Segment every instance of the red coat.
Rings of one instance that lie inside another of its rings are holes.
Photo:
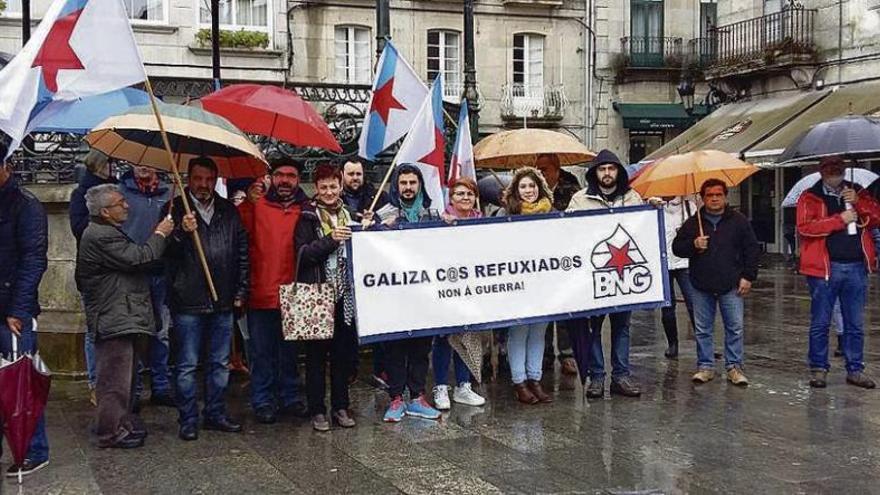
[[[828,235],[847,228],[840,213],[829,216],[825,202],[812,188],[801,195],[797,204],[797,230],[800,242],[800,273],[808,276],[821,277],[827,280],[830,276],[830,258],[826,245],[826,239]],[[861,243],[867,269],[872,273],[877,267],[875,248],[869,230],[880,225],[880,205],[865,189],[858,191],[858,200],[854,207],[859,216],[859,225],[864,227],[861,232]]]
[[[255,203],[246,200],[238,207],[244,226],[248,233],[250,264],[250,297],[247,304],[250,309],[279,309],[279,285],[292,283],[295,279],[295,266],[294,233],[301,214],[301,203],[307,199],[300,189],[293,204],[285,208],[281,204],[262,198]]]

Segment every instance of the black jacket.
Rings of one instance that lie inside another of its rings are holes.
[[[47,216],[39,200],[29,192],[21,188],[15,178],[10,177],[0,189],[0,319],[9,316],[28,321],[41,313],[38,301],[38,287],[48,264],[47,256],[48,240]]]
[[[150,269],[162,255],[167,245],[167,240],[158,234],[152,234],[143,245],[138,245],[119,228],[94,217],[83,234],[79,248],[76,267],[76,279],[78,286],[82,288],[88,331],[95,332],[98,339],[103,339],[136,334],[154,335],[156,329],[150,292]]]
[[[362,214],[370,205],[374,198],[376,191],[374,187],[368,183],[364,183],[361,188],[356,191],[351,191],[344,189],[342,193],[342,199],[346,207],[354,219],[359,219],[358,214]],[[386,205],[389,201],[389,195],[384,191],[380,191],[379,196],[374,211]]]
[[[740,213],[727,208],[716,228],[712,223],[705,218],[705,208],[701,208],[701,214],[692,216],[680,228],[673,242],[673,252],[676,256],[689,259],[690,280],[697,289],[719,295],[738,287],[740,279],[752,281],[757,279],[760,248],[753,230],[747,218]],[[698,217],[702,219],[704,233],[709,236],[708,250],[698,254],[693,242],[699,235]]]
[[[313,203],[303,207],[301,215],[295,231],[294,247],[298,254],[299,269],[297,273],[297,282],[311,284],[322,283],[326,281],[325,262],[338,248],[340,244],[329,236],[324,236],[321,228],[320,219]]]
[[[71,193],[69,209],[69,215],[70,227],[78,245],[84,231],[89,223],[90,217],[85,200],[85,193],[94,186],[116,182],[114,178],[103,179],[85,169],[78,182],[78,187]]]
[[[169,283],[171,308],[176,312],[187,314],[202,314],[232,311],[235,298],[247,299],[249,283],[248,237],[236,208],[231,202],[214,194],[214,212],[210,225],[205,222],[193,205],[193,211],[197,219],[198,231],[218,297],[217,302],[212,302],[203,269],[198,258],[192,234],[182,231],[183,203],[181,196],[174,200],[172,215],[176,226],[166,257],[167,275]],[[191,205],[195,200],[189,195]],[[189,194],[188,188],[184,194]]]

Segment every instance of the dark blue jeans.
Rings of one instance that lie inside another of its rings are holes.
[[[447,337],[443,336],[438,336],[434,338],[432,353],[432,362],[435,380],[435,385],[448,385],[448,378],[450,359],[454,360],[454,366],[456,381],[456,385],[472,381],[470,371],[457,352],[454,352],[448,341]]]
[[[45,411],[41,416],[31,442],[26,458],[38,464],[49,459],[49,448],[45,425]],[[26,321],[22,320],[21,338],[18,343],[18,349],[19,353],[34,353],[37,349],[37,335],[34,328],[34,320],[30,320]],[[8,358],[12,357],[12,341],[13,335],[7,325],[5,315],[0,314],[0,353]]]
[[[611,322],[611,353],[612,379],[622,378],[629,375],[630,322],[631,312],[620,312],[607,315]],[[605,379],[605,368],[601,334],[602,328],[606,315],[590,317],[590,346],[589,371],[591,379]]]
[[[725,369],[730,369],[743,364],[744,309],[743,300],[735,288],[723,294],[714,294],[693,288],[692,295],[695,318],[695,335],[697,347],[698,369],[714,369],[714,325],[716,313],[716,309],[720,309],[723,322],[724,332]]]
[[[297,367],[298,347],[295,341],[284,341],[281,326],[281,314],[279,309],[259,309],[248,311],[248,326],[250,338],[250,362],[252,395],[251,399],[253,410],[268,406],[273,407],[279,405],[283,408],[302,401],[299,392],[301,384]]]
[[[167,303],[167,286],[165,276],[154,276],[151,280],[151,297],[156,328],[156,335],[150,338],[149,363],[151,374],[151,391],[153,395],[171,395],[171,386],[169,366],[169,332],[171,321],[170,313]]]
[[[174,318],[175,326],[174,336],[177,349],[175,376],[176,382],[180,425],[196,425],[198,421],[196,373],[203,342],[207,342],[207,351],[205,355],[204,366],[205,391],[203,417],[210,421],[217,421],[226,417],[226,406],[224,397],[228,384],[229,372],[228,368],[232,334],[233,320],[233,312],[221,312],[209,314],[177,314]]]
[[[867,273],[864,263],[843,263],[831,262],[831,275],[828,280],[816,277],[807,277],[811,293],[811,321],[809,335],[809,344],[808,361],[811,369],[830,370],[828,354],[828,331],[835,302],[839,299],[843,322],[842,349],[846,363],[846,369],[849,374],[864,370],[863,354],[864,336],[864,309],[866,301],[867,281]]]

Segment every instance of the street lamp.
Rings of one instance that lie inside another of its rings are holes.
[[[677,86],[677,91],[682,101],[685,110],[688,115],[692,115],[694,108],[694,102],[695,86],[692,80],[688,78],[683,78]]]
[[[474,12],[474,0],[464,0],[464,14],[463,18],[464,26],[464,81],[463,96],[468,104],[472,140],[479,140],[479,115],[480,109],[478,100],[479,96],[477,91],[476,82],[475,51]]]

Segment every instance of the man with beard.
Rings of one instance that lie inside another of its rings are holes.
[[[389,377],[389,394],[391,402],[383,418],[385,422],[398,423],[406,415],[428,419],[439,419],[440,413],[429,404],[425,395],[425,387],[428,370],[429,355],[432,345],[432,337],[419,337],[392,341],[385,344],[386,356],[386,365]],[[432,201],[424,187],[424,181],[421,171],[413,164],[401,164],[394,171],[391,177],[390,205],[385,210],[397,209],[397,215],[388,217],[384,223],[416,223],[432,219],[430,209]],[[404,388],[409,388],[410,402],[404,402]],[[368,218],[365,223],[369,227],[372,218]]]
[[[363,163],[360,158],[356,157],[344,163],[343,169],[343,189],[342,198],[346,207],[355,219],[361,219],[365,210],[369,208],[376,194],[376,189],[370,184],[366,182],[364,171]],[[378,200],[374,209],[379,209],[389,203],[388,194],[384,191],[380,191]]]
[[[233,328],[233,311],[241,309],[247,296],[248,278],[248,255],[247,234],[242,225],[238,212],[231,202],[217,195],[215,191],[218,174],[217,166],[210,158],[202,157],[190,160],[188,172],[188,187],[184,192],[193,208],[193,218],[183,218],[184,206],[182,196],[174,200],[174,221],[190,231],[198,231],[218,298],[213,302],[192,236],[177,230],[173,236],[166,255],[167,259],[177,359],[175,371],[180,426],[179,437],[186,441],[198,439],[198,422],[196,370],[199,360],[202,343],[206,342],[204,369],[205,391],[203,417],[203,429],[227,432],[241,432],[242,426],[227,417],[224,395],[228,384],[229,372],[228,367]]]
[[[309,199],[299,186],[300,176],[300,164],[285,158],[278,158],[271,161],[271,184],[265,195],[255,200],[250,198],[238,207],[242,222],[247,232],[250,263],[250,294],[247,302],[250,343],[252,405],[257,421],[266,424],[275,423],[279,411],[301,417],[307,417],[307,409],[299,393],[300,383],[297,367],[297,346],[295,342],[284,340],[282,332],[279,291],[279,285],[292,283],[295,279],[296,254],[294,250],[294,232],[304,205]]]
[[[614,153],[608,150],[601,150],[593,161],[586,174],[587,187],[573,196],[569,205],[567,211],[605,209],[644,204],[638,193],[629,187],[628,175],[620,161]],[[611,324],[611,352],[612,374],[610,393],[635,398],[641,394],[640,390],[630,377],[629,360],[631,311],[609,313]],[[581,363],[586,362],[587,366],[579,366],[580,369],[588,369],[590,381],[585,393],[587,398],[600,398],[604,397],[605,367],[601,334],[606,315],[600,315],[589,318],[588,339],[576,339],[577,335],[572,335],[575,358]],[[586,321],[570,322],[571,328],[584,326]],[[585,382],[586,376],[580,378]]]

